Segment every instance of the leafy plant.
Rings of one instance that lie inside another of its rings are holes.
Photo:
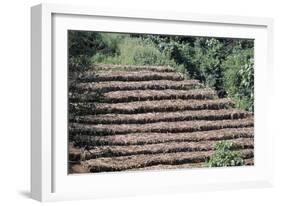
[[[215,146],[215,153],[212,155],[207,163],[207,166],[211,167],[215,167],[234,166],[239,166],[244,165],[244,161],[240,154],[238,152],[234,151],[232,151],[233,147],[233,142],[224,140],[225,141],[219,141]]]
[[[212,38],[204,38],[200,37],[202,38],[197,38],[194,44],[195,44],[195,57],[194,62],[199,71],[199,75],[198,78],[200,78],[203,83],[207,86],[215,89],[220,97],[224,97],[225,93],[223,86],[223,70],[221,66],[221,64],[224,59],[224,49],[223,45],[218,39]]]
[[[236,104],[238,108],[241,108],[250,111],[254,112],[254,66],[253,49],[240,50],[242,49],[236,49],[233,54],[229,55],[225,61],[223,62],[222,66],[224,70],[224,87],[228,95],[236,100]]]

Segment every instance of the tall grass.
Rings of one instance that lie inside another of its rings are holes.
[[[114,48],[115,52],[114,53],[102,52],[96,54],[91,58],[92,63],[106,63],[113,64],[136,65],[157,65],[159,66],[164,65],[168,65],[174,67],[178,71],[184,74],[186,78],[188,78],[188,74],[183,65],[177,64],[170,56],[163,52],[160,52],[158,48],[154,44],[153,42],[149,41],[145,41],[141,38],[133,38],[125,34],[116,34],[110,35],[106,34],[102,34],[103,39],[105,39],[105,43],[109,48]]]

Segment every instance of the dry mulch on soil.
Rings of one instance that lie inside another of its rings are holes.
[[[99,136],[81,135],[76,135],[70,136],[70,140],[73,141],[75,140],[79,144],[92,146],[101,145],[135,145],[152,144],[158,143],[181,142],[196,142],[212,140],[231,140],[239,138],[254,138],[254,127],[248,127],[246,128],[230,128],[215,130],[186,133],[137,133],[118,135]]]
[[[147,66],[131,65],[127,65],[109,64],[94,64],[87,70],[100,71],[138,71],[145,71],[164,72],[175,72],[175,70],[173,67],[167,66]]]
[[[77,116],[70,120],[77,123],[94,124],[140,124],[158,122],[166,122],[181,121],[204,120],[212,120],[235,119],[241,119],[252,116],[252,114],[248,112],[243,111],[236,109],[223,109],[219,110],[197,110],[174,112],[156,112],[136,114],[115,114],[93,115]]]
[[[187,90],[169,90],[171,89],[163,90],[144,90],[122,91],[116,91],[104,93],[100,95],[100,102],[113,103],[127,102],[134,101],[160,100],[171,99],[188,99],[186,100],[195,99],[210,99],[217,98],[216,94],[213,90],[204,88],[202,89],[196,89],[185,91]],[[72,93],[68,96],[72,102],[93,102],[97,101],[97,92],[90,92],[88,93]]]
[[[184,76],[182,74],[173,72],[158,72],[138,71],[127,72],[119,71],[99,72],[91,71],[87,71],[79,75],[78,80],[81,82],[92,82],[113,81],[139,81],[160,80],[168,80],[179,81],[184,80]]]
[[[218,141],[202,141],[200,142],[170,142],[169,144],[165,143],[154,144],[142,145],[116,146],[104,146],[94,147],[93,149],[85,151],[85,159],[92,159],[100,157],[112,157],[133,155],[144,154],[172,153],[179,152],[207,151],[212,150],[217,142]],[[254,142],[253,138],[240,138],[232,141],[233,143],[233,149],[248,149],[254,147]],[[81,154],[80,150],[70,145],[69,155],[70,153],[70,160],[75,161],[80,160]]]
[[[197,87],[201,87],[198,80],[184,80],[180,81],[160,80],[152,80],[150,81],[133,81],[129,82],[119,81],[97,82],[77,83],[76,81],[74,84],[70,85],[70,89],[73,91],[80,91],[84,92],[85,91],[89,92],[94,91],[99,91],[106,92],[113,91],[134,90],[144,90],[148,89],[155,90],[163,90],[167,89],[182,90],[188,90]]]
[[[223,99],[205,100],[179,100],[181,99],[173,100],[169,100],[147,101],[143,101],[123,103],[117,103],[113,104],[107,103],[93,103],[89,102],[85,103],[70,103],[70,110],[76,113],[81,115],[90,114],[105,114],[109,113],[130,114],[140,113],[155,112],[168,112],[173,111],[196,110],[217,110],[230,108],[234,105],[233,101],[228,98],[221,98]]]
[[[179,164],[177,165],[188,163],[196,163],[205,162],[215,151],[205,151],[203,152],[188,152],[168,153],[152,154],[146,155],[140,154],[142,155],[135,155],[116,157],[112,157],[100,158],[88,160],[82,162],[83,167],[87,168],[90,172],[113,171],[118,171],[131,169],[136,168],[140,168],[157,165],[161,164],[174,165]],[[244,149],[239,151],[242,157],[246,159],[252,158],[254,154],[252,149]]]
[[[254,122],[253,118],[244,118],[246,119],[232,120],[206,121],[205,120],[197,121],[189,121],[167,122],[159,122],[147,124],[103,124],[95,125],[87,124],[71,123],[69,126],[69,130],[70,134],[93,135],[111,135],[115,134],[138,133],[145,133],[149,132],[168,133],[191,132],[202,131],[215,130],[227,128],[231,128],[250,127],[254,126]]]

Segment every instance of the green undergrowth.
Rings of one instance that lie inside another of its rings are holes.
[[[236,151],[233,151],[233,146],[234,148],[233,142],[225,140],[223,141],[219,141],[215,146],[215,152],[210,158],[207,162],[206,165],[209,167],[217,167],[236,166],[240,166],[244,165],[244,161],[240,153]]]

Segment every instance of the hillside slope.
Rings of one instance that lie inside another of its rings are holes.
[[[254,165],[254,123],[253,114],[233,108],[233,102],[229,98],[219,99],[214,91],[208,88],[204,88],[197,80],[185,80],[183,76],[170,67],[150,66],[107,65],[99,64],[83,72],[70,75],[69,96],[69,172],[74,173],[158,169],[205,167],[206,160],[214,153],[214,144],[220,140],[233,140],[234,149],[239,151],[245,161],[246,165]]]

